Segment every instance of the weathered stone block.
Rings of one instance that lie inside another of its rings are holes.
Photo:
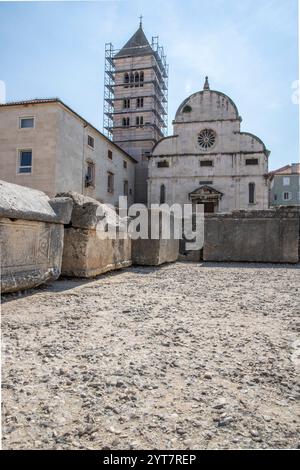
[[[279,209],[277,210],[255,211],[238,211],[228,214],[220,214],[206,215],[205,220],[205,237],[203,253],[203,259],[206,261],[233,261],[285,263],[297,263],[299,259],[299,211],[291,209]]]
[[[59,277],[61,270],[64,231],[63,224],[69,222],[71,214],[72,204],[72,199],[51,200],[42,192],[28,188],[0,181],[0,230],[1,252],[1,293],[10,292],[31,288],[50,280],[54,280]]]
[[[160,239],[158,240],[147,240],[139,239],[137,240],[132,240],[132,258],[133,264],[138,265],[145,265],[156,266],[165,263],[175,262],[178,258],[179,250],[179,245],[178,240],[164,240]]]
[[[121,220],[110,207],[91,198],[83,196],[77,193],[71,192],[69,193],[62,193],[57,196],[69,196],[73,201],[73,207],[70,226],[65,227],[65,235],[62,266],[62,273],[67,276],[89,278],[110,271],[130,266],[132,264],[131,257],[131,239],[124,234],[121,230]],[[104,238],[102,231],[97,224],[104,219],[111,227],[116,229],[116,238],[112,239]]]
[[[174,237],[174,217],[170,216],[170,229],[171,239],[163,239],[161,225],[158,228],[158,239],[142,239],[132,240],[132,263],[138,265],[148,265],[156,266],[165,263],[174,262],[178,259],[179,253],[179,239]],[[153,209],[148,211],[148,233],[150,238],[151,232],[151,213],[157,212],[159,211]]]

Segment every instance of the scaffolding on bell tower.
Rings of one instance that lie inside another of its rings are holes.
[[[146,84],[151,82],[153,85],[152,102],[152,106],[144,110],[148,112],[152,111],[157,116],[158,122],[152,124],[156,126],[158,132],[162,137],[167,134],[168,118],[168,66],[163,48],[159,43],[158,36],[152,38],[151,46],[155,62],[151,68],[155,71],[155,77],[151,80],[143,82]],[[113,141],[113,131],[116,126],[114,124],[115,106],[116,96],[116,89],[122,85],[115,83],[116,72],[121,73],[130,73],[135,72],[140,69],[133,64],[123,69],[116,69],[116,56],[123,49],[114,49],[113,43],[105,43],[104,88],[103,123],[103,133]],[[144,70],[145,66],[140,68]],[[152,125],[148,123],[147,126]]]
[[[168,67],[163,47],[159,43],[158,37],[153,37],[150,44],[145,34],[140,20],[138,29],[121,49],[115,49],[111,43],[105,45],[104,105],[103,132],[119,146],[137,160],[137,164],[135,168],[135,202],[147,202],[148,158],[151,154],[154,145],[167,134],[168,114]]]
[[[105,62],[104,85],[104,100],[103,111],[104,109],[103,118],[103,131],[106,136],[112,140],[112,133],[111,131],[113,122],[114,100],[114,84],[115,68],[113,60],[114,55],[114,51],[112,43],[105,43]]]

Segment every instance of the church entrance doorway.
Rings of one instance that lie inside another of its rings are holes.
[[[194,207],[198,204],[202,204],[204,207],[204,213],[213,213],[218,211],[219,206],[219,202],[222,197],[222,193],[207,185],[203,185],[188,195]]]
[[[204,213],[214,213],[215,211],[215,203],[213,202],[204,202]]]

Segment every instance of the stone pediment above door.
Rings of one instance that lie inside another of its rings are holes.
[[[192,200],[195,200],[218,201],[223,195],[224,194],[211,187],[206,185],[203,185],[189,194],[189,198]]]

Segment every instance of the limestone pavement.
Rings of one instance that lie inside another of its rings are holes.
[[[2,306],[3,363],[3,449],[163,449],[294,448],[299,445],[299,390],[297,386],[297,349],[299,334],[299,265],[179,263],[158,268],[142,267],[111,273],[93,280],[62,279],[33,291],[5,296]]]

